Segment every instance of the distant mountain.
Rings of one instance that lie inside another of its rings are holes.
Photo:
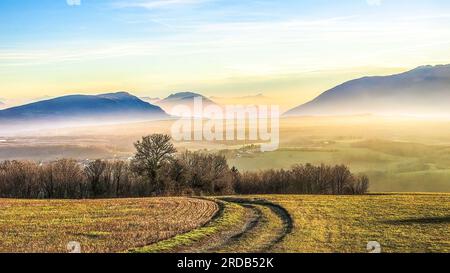
[[[160,107],[149,104],[130,94],[125,92],[114,93],[98,95],[70,95],[32,103],[21,106],[6,109],[0,111],[0,123],[33,122],[41,121],[58,122],[65,124],[72,122],[92,123],[143,120],[149,120],[167,118],[168,116]]]
[[[181,92],[173,94],[172,94],[166,98],[160,101],[159,103],[181,103],[193,101],[195,98],[199,98],[199,97],[203,99],[203,102],[210,103],[215,103],[211,101],[211,100],[200,94],[191,92]]]
[[[436,66],[422,66],[407,72],[395,75],[388,76],[366,77],[346,82],[325,92],[312,101],[288,111],[284,116],[335,115],[376,114],[401,115],[450,115],[450,65],[440,65]]]
[[[194,105],[195,100],[201,99],[202,105],[200,110],[204,111],[206,107],[213,105],[217,105],[216,103],[202,95],[197,93],[189,92],[182,92],[176,93],[171,95],[164,99],[155,102],[155,104],[159,106],[164,110],[171,115],[178,116],[182,115],[183,116],[196,116]],[[189,109],[191,115],[186,115],[178,113],[178,107],[183,107]]]
[[[6,104],[0,101],[0,109],[4,109],[2,108],[6,107]]]

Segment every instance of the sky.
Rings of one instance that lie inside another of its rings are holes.
[[[310,100],[324,91],[347,80],[363,76],[392,74],[408,70],[421,65],[450,63],[450,1],[442,0],[238,0],[1,0],[0,8],[0,101],[15,103],[70,94],[94,94],[118,91],[128,91],[138,96],[163,97],[179,91],[195,91],[207,96],[226,97],[245,96],[262,93],[284,108],[292,107]]]

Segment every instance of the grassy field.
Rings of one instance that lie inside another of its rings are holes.
[[[272,250],[276,252],[365,252],[368,241],[376,241],[380,243],[384,252],[450,252],[450,195],[442,194],[378,194],[365,196],[282,196],[266,197],[270,201],[278,203],[287,209],[294,219],[294,231],[286,237],[284,241]]]
[[[365,252],[368,241],[379,241],[383,252],[450,252],[450,194],[372,194],[364,196],[323,196],[291,195],[222,197],[203,199],[174,198],[121,199],[117,200],[68,201],[0,200],[0,252],[67,252],[66,246],[69,241],[80,241],[83,252],[278,252],[286,253],[321,252]]]
[[[240,216],[248,215],[239,222],[239,216],[234,214],[235,223],[241,223],[241,230],[237,232],[228,231],[228,239],[221,239],[222,245],[209,247],[208,241],[198,240],[183,241],[182,248],[176,244],[177,240],[169,240],[170,246],[163,249],[155,249],[154,246],[167,245],[164,241],[142,250],[152,252],[156,250],[166,252],[192,251],[207,252],[267,252],[290,253],[366,253],[369,240],[379,242],[384,253],[409,253],[450,252],[450,194],[374,194],[363,196],[311,196],[301,195],[251,196],[241,197],[237,200],[220,198],[228,204],[238,205],[247,210],[247,214],[240,212]],[[218,228],[222,237],[226,235],[227,227],[212,221],[209,225],[209,229]],[[198,229],[181,237],[192,237]]]
[[[0,200],[0,252],[66,252],[67,244],[71,241],[75,241],[81,244],[83,252],[122,252],[134,247],[144,246],[199,227],[208,222],[218,210],[216,203],[204,200],[180,198],[153,198],[149,199],[135,199],[66,201]]]

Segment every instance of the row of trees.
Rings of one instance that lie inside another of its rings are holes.
[[[43,164],[26,161],[6,161],[0,163],[0,197],[7,198],[69,198],[73,199],[92,198],[135,197],[171,195],[214,195],[237,194],[361,194],[367,193],[369,182],[366,176],[357,177],[352,174],[346,166],[325,166],[301,165],[295,166],[289,170],[272,170],[240,173],[236,168],[230,168],[224,156],[198,152],[186,152],[177,154],[169,136],[157,134],[145,137],[135,144],[136,150],[135,157],[130,161],[117,161],[97,160],[86,163],[81,163],[74,160],[65,159]]]
[[[363,194],[367,193],[369,186],[369,180],[367,176],[354,176],[345,165],[327,166],[326,165],[314,166],[310,164],[293,166],[290,170],[269,170],[257,172],[248,172],[241,175],[236,180],[235,191],[241,194],[331,194],[335,195],[350,194]]]

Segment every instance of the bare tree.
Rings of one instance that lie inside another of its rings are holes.
[[[113,178],[113,182],[115,185],[115,196],[118,197],[120,196],[121,192],[122,183],[126,183],[128,179],[127,172],[128,174],[128,165],[123,161],[115,161],[113,164],[112,168]]]
[[[353,177],[352,173],[350,171],[347,166],[343,165],[339,165],[334,167],[333,174],[332,178],[333,176],[332,182],[334,186],[334,190],[333,194],[344,194],[345,192],[346,187]]]
[[[91,184],[91,186],[92,192],[95,197],[99,197],[100,196],[102,192],[101,183],[101,179],[104,172],[107,166],[106,162],[105,162],[101,160],[96,160],[94,161],[89,163],[85,168],[85,172]]]
[[[368,192],[369,188],[369,178],[365,175],[363,175],[359,177],[356,185],[356,190],[354,194],[364,194]]]
[[[146,175],[149,181],[149,186],[154,186],[148,190],[158,193],[162,192],[162,186],[158,177],[158,172],[163,164],[172,161],[173,157],[176,152],[176,150],[171,141],[171,137],[163,134],[155,134],[141,138],[143,139],[135,143],[136,153],[132,162],[133,168],[142,175]]]

